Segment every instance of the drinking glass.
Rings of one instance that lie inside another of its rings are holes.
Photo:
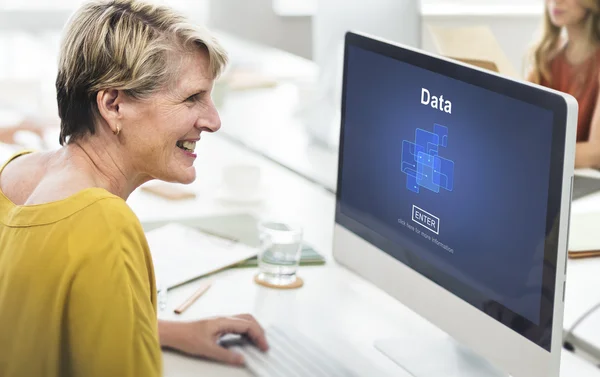
[[[260,243],[258,257],[259,272],[257,279],[268,284],[278,286],[285,286],[293,284],[297,280],[296,273],[300,262],[303,232],[302,228],[296,225],[282,222],[272,221],[259,222],[258,228]]]

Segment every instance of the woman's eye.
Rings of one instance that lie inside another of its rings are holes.
[[[187,102],[196,102],[200,100],[203,93],[204,92],[199,92],[201,93],[197,93],[191,96],[186,99]]]

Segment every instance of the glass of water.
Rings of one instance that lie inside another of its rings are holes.
[[[301,227],[281,222],[269,221],[259,222],[258,228],[260,241],[258,257],[259,272],[257,279],[270,285],[281,286],[293,285],[297,279],[296,274],[300,260],[303,235],[303,231]]]

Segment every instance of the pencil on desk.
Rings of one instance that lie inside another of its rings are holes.
[[[572,259],[580,259],[587,258],[600,257],[600,250],[586,250],[584,251],[569,251],[568,253],[568,257]]]
[[[211,231],[201,228],[194,228],[197,230],[202,233],[226,240],[234,243],[238,243],[240,239],[231,236]]]
[[[177,308],[173,311],[177,314],[181,314],[186,310],[200,297],[210,288],[211,284],[211,282],[204,282],[199,288],[196,292]]]

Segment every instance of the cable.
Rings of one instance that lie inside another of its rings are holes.
[[[597,304],[591,308],[576,321],[567,332],[564,337],[564,341],[563,345],[566,349],[571,350],[575,349],[574,348],[572,344],[568,342],[568,340],[572,335],[575,329],[586,319],[597,310],[600,309],[600,303]]]

